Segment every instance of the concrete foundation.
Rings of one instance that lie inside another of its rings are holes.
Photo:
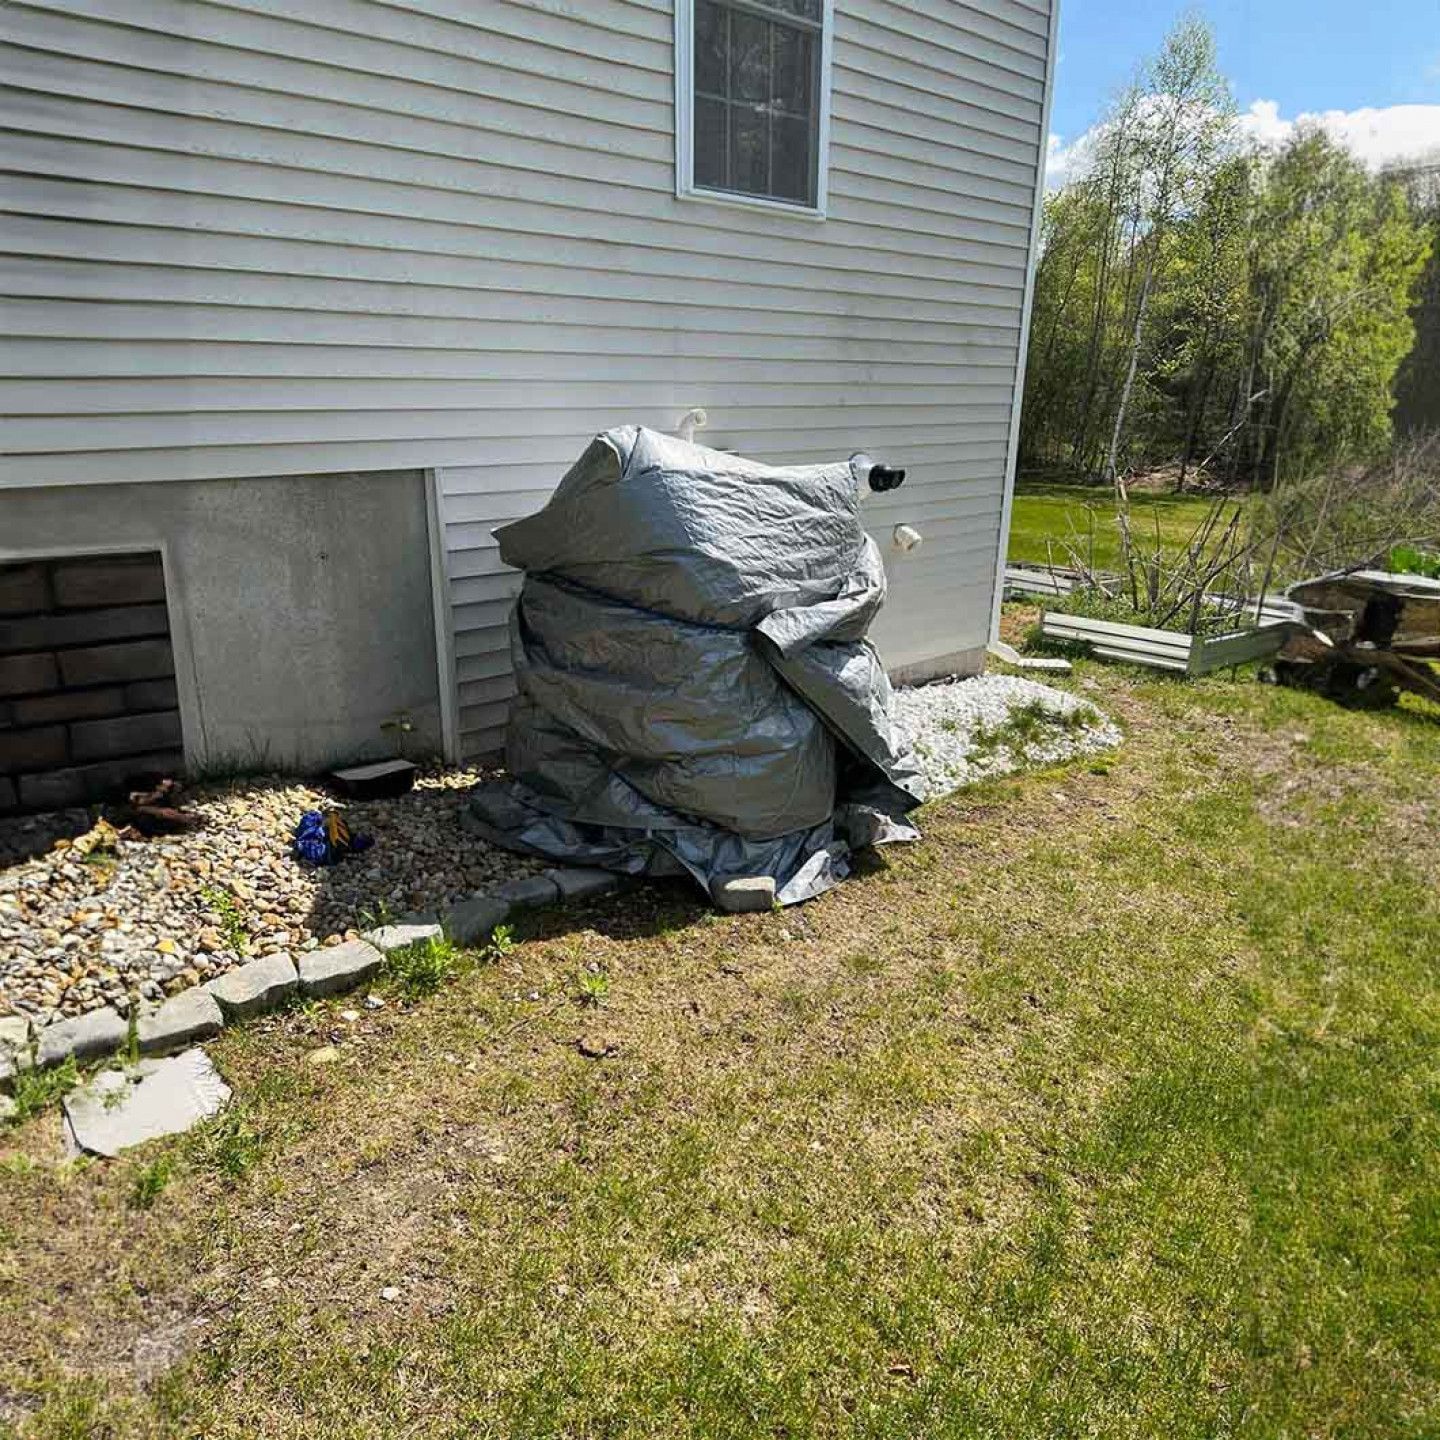
[[[937,656],[931,659],[890,667],[888,673],[893,685],[913,685],[952,676],[961,677],[976,675],[984,672],[986,661],[986,647],[981,646]]]
[[[97,552],[160,550],[162,555],[186,758],[192,769],[266,768],[314,770],[347,760],[399,753],[416,756],[440,752],[441,732],[426,506],[420,471],[0,490],[0,560]]]

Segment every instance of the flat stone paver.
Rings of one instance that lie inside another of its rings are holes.
[[[474,945],[488,939],[496,927],[508,919],[511,907],[508,902],[489,894],[476,894],[456,904],[446,914],[443,922],[445,933],[457,944],[464,946]]]
[[[20,1016],[0,1016],[0,1090],[7,1088],[21,1070],[29,1068],[31,1060],[28,1020]]]
[[[363,940],[353,940],[336,946],[319,948],[301,955],[298,966],[300,990],[303,994],[315,998],[337,994],[354,988],[377,974],[383,962],[382,952]]]
[[[383,953],[442,936],[444,932],[438,918],[423,920],[398,920],[365,933],[362,938]]]
[[[208,982],[204,987],[217,1001],[227,1022],[243,1019],[274,1009],[295,992],[298,986],[298,976],[295,965],[288,954],[280,953],[251,961]]]
[[[202,987],[197,986],[178,993],[166,1000],[154,1010],[141,1012],[137,1019],[137,1037],[140,1050],[148,1054],[178,1050],[218,1034],[224,1025],[224,1016],[214,995]]]
[[[113,1054],[124,1045],[128,1037],[128,1022],[110,1006],[80,1016],[51,1024],[40,1032],[36,1061],[42,1068],[61,1064],[70,1055],[81,1061]]]
[[[64,1098],[64,1114],[76,1144],[87,1153],[110,1157],[144,1141],[181,1132],[219,1112],[230,1099],[231,1092],[204,1051],[195,1047],[169,1059],[143,1061],[131,1071],[108,1069]]]
[[[546,874],[541,874],[517,878],[507,882],[491,892],[493,898],[506,902],[512,909],[537,908],[557,903],[560,898],[560,891],[556,881]]]
[[[594,867],[565,867],[548,870],[544,873],[555,885],[562,901],[577,900],[611,892],[618,888],[622,877],[615,873]]]

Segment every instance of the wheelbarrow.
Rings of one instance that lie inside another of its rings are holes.
[[[1342,704],[1358,708],[1384,708],[1396,704],[1402,692],[1415,693],[1440,705],[1440,579],[1375,570],[1334,573],[1294,583],[1284,593],[1298,608],[1299,621],[1265,679],[1315,691]]]

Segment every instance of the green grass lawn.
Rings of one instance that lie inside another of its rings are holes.
[[[1105,487],[1036,481],[1020,479],[1013,502],[1008,558],[1017,563],[1068,563],[1064,543],[1072,545],[1098,569],[1117,569],[1120,564],[1120,546],[1111,492]],[[1183,547],[1210,509],[1210,498],[1136,491],[1131,498],[1132,530],[1143,547],[1153,547],[1157,524],[1161,545],[1171,548]]]
[[[925,836],[814,905],[761,916],[714,917],[683,888],[654,887],[532,920],[513,950],[421,994],[396,987],[385,1008],[346,1023],[347,999],[310,1006],[229,1033],[210,1047],[238,1100],[209,1130],[103,1163],[63,1159],[52,1110],[0,1138],[0,1428],[43,1437],[937,1437],[1365,1437],[1418,1440],[1440,1433],[1440,728],[1436,713],[1351,714],[1312,696],[1242,682],[1151,680],[1081,662],[1072,683],[1128,728],[1115,757],[984,785],[923,811]],[[600,1033],[614,1050],[586,1059],[574,1041]],[[341,1057],[323,1066],[305,1056],[333,1042]]]

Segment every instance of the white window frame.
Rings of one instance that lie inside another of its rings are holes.
[[[833,0],[822,0],[818,123],[817,121],[816,203],[812,207],[780,199],[700,188],[694,184],[694,66],[695,0],[674,0],[675,32],[675,97],[676,199],[788,214],[822,221],[827,215],[831,82],[831,60],[833,36]]]

